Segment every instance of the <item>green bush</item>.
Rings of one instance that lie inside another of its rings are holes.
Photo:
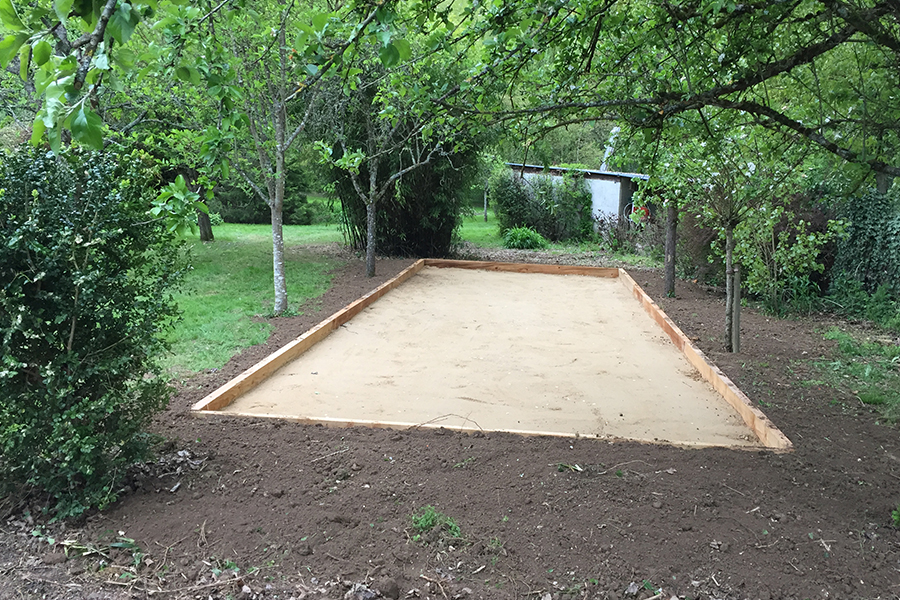
[[[470,186],[473,174],[477,172],[477,152],[471,148],[428,163],[404,175],[377,205],[376,220],[377,253],[390,256],[441,257],[449,254],[454,234],[462,220],[464,191]],[[348,174],[333,168],[334,190],[341,202],[343,226],[352,247],[362,252],[366,247],[366,206],[353,187]],[[378,173],[391,173],[404,165],[401,151],[383,157],[379,164]],[[368,176],[364,165],[362,178],[365,182]]]
[[[7,157],[0,168],[0,287],[0,468],[0,480],[7,491],[39,491],[56,519],[76,515],[91,507],[103,507],[116,498],[119,482],[127,467],[147,455],[149,439],[143,430],[153,416],[166,405],[170,392],[156,365],[156,357],[166,348],[161,335],[177,314],[170,292],[181,280],[180,258],[183,252],[163,223],[147,216],[154,182],[138,156],[113,157],[74,152],[58,157],[31,148]]]
[[[736,252],[742,266],[742,283],[752,293],[760,297],[765,308],[773,314],[783,315],[789,312],[811,312],[819,306],[820,291],[813,275],[824,272],[825,266],[821,259],[825,246],[841,238],[845,231],[845,222],[829,219],[818,227],[802,218],[798,219],[794,212],[780,203],[773,203],[751,210],[735,230]]]
[[[503,236],[504,247],[514,249],[540,249],[548,246],[547,240],[539,233],[528,227],[516,227],[506,231]]]
[[[502,231],[519,227],[528,227],[538,232],[546,238],[553,241],[584,240],[593,234],[592,199],[591,192],[581,176],[567,175],[560,179],[542,175],[526,179],[504,166],[490,178],[488,190],[489,201],[493,206]]]
[[[508,230],[517,227],[527,227],[539,218],[531,214],[532,206],[530,202],[528,186],[524,179],[504,165],[501,165],[491,178],[488,185],[488,195],[489,203],[493,208],[502,230]]]

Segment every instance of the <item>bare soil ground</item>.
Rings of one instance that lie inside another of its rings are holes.
[[[301,316],[278,320],[270,342],[238,354],[223,369],[183,382],[175,399],[154,427],[169,439],[158,462],[135,470],[119,503],[77,524],[45,525],[32,519],[40,504],[21,506],[0,523],[0,597],[107,600],[139,598],[255,599],[322,598],[489,598],[530,600],[688,598],[717,599],[900,598],[900,532],[890,526],[890,513],[900,500],[900,440],[897,428],[878,424],[877,416],[852,398],[816,384],[812,363],[833,353],[820,334],[830,323],[819,319],[776,320],[749,310],[742,316],[743,352],[725,355],[720,341],[723,303],[720,293],[679,281],[676,299],[663,299],[659,272],[631,272],[679,326],[762,408],[797,446],[791,454],[725,449],[688,449],[637,443],[424,430],[341,429],[229,417],[198,419],[187,414],[191,403],[409,264],[409,260],[381,260],[375,281],[364,278],[362,262],[354,261],[336,273],[332,288]],[[461,532],[455,537],[447,527],[419,533],[410,517],[429,505],[454,520]],[[518,253],[501,259],[601,264],[603,257]],[[83,558],[65,557],[60,542],[68,542],[71,556],[87,549],[97,551]]]

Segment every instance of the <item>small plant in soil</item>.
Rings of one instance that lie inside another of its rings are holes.
[[[454,519],[438,511],[432,505],[426,505],[411,516],[412,525],[417,534],[412,538],[416,541],[420,541],[422,535],[430,532],[436,529],[442,532],[446,532],[452,538],[461,538],[461,531]]]
[[[896,509],[892,511],[891,515],[893,524],[895,528],[900,528],[900,504],[898,504]]]

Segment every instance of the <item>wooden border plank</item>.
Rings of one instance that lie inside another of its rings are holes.
[[[441,268],[454,268],[521,273],[536,273],[562,275],[578,275],[598,277],[615,278],[619,276],[619,270],[615,268],[592,267],[588,266],[518,263],[509,263],[482,261],[472,261],[441,259],[425,259],[425,266]]]
[[[422,269],[425,261],[420,259],[393,278],[347,306],[320,323],[302,335],[208,395],[193,406],[191,411],[218,410],[232,403],[235,399],[267,378],[280,368],[296,358],[390,291],[403,283]]]
[[[624,269],[620,269],[619,279],[641,304],[645,310],[666,333],[672,341],[684,354],[688,360],[697,370],[738,413],[764,446],[779,451],[793,451],[793,444],[739,388],[693,344],[681,330],[634,280]]]
[[[308,417],[267,413],[233,412],[224,412],[217,410],[201,410],[194,413],[197,417],[218,418],[223,416],[255,419],[275,419],[289,421],[307,425],[320,425],[331,428],[366,427],[380,429],[412,430],[417,429],[443,429],[468,433],[473,433],[484,430],[478,427],[458,426],[450,426],[436,422],[422,423],[415,423],[318,417]],[[703,442],[670,442],[665,440],[625,438],[612,436],[565,432],[534,431],[530,430],[504,429],[500,433],[535,437],[540,436],[627,442],[656,445],[665,444],[679,447],[698,448],[727,448],[750,451],[760,450],[758,446],[723,446],[719,444]]]

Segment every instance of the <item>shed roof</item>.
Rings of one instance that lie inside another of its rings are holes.
[[[505,163],[510,167],[532,173],[542,173],[547,172],[552,175],[566,172],[581,173],[587,178],[596,179],[625,179],[629,180],[636,179],[649,180],[649,175],[645,174],[607,171],[584,169],[577,169],[553,166],[546,166],[516,163]]]

